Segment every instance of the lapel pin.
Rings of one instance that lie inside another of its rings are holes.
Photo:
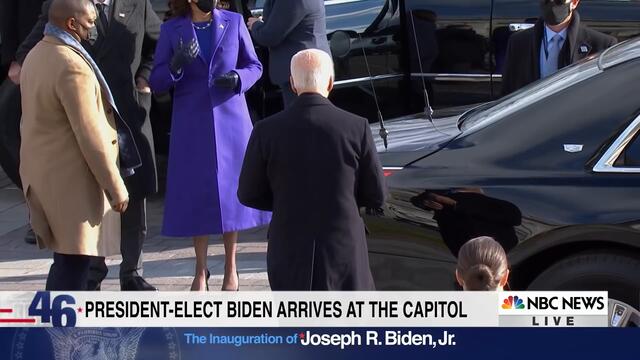
[[[219,27],[220,29],[224,29],[224,25],[220,24]]]
[[[588,53],[589,49],[590,48],[586,45],[581,45],[580,48],[580,52],[583,53]]]
[[[126,16],[124,15],[126,14],[122,13],[117,14],[119,15],[119,17],[123,18]]]

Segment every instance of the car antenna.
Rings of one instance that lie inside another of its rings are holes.
[[[365,65],[367,70],[371,88],[373,93],[374,100],[377,112],[378,120],[380,124],[379,136],[382,138],[385,149],[388,149],[388,137],[389,133],[385,126],[384,121],[379,105],[376,91],[370,69],[366,53],[364,47],[362,38],[359,32],[358,37],[360,41],[362,52],[364,57]]]
[[[434,111],[430,104],[429,96],[424,78],[424,74],[419,44],[417,39],[417,35],[415,27],[415,23],[413,13],[411,10],[410,17],[411,23],[418,60],[419,69],[420,73],[420,77],[422,86],[424,103],[425,103],[424,112],[426,118],[438,132],[445,133],[439,130],[435,124],[433,119],[433,115]]]

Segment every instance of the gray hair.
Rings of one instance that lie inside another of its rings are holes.
[[[334,69],[333,62],[329,54],[319,49],[307,49],[299,52],[294,55],[291,60],[291,72],[295,88],[299,91],[326,91],[330,82],[334,77]]]

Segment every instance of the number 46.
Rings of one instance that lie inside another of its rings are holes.
[[[40,317],[42,323],[47,323],[52,322],[53,327],[73,327],[76,323],[76,314],[74,308],[63,306],[67,304],[75,306],[75,299],[69,295],[59,295],[55,297],[51,303],[49,292],[39,291],[41,292],[37,292],[28,310],[29,316],[35,316]],[[65,320],[63,326],[63,319]]]

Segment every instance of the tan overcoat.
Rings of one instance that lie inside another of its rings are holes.
[[[88,62],[79,52],[50,36],[46,36],[30,52],[24,62],[21,73],[22,115],[21,135],[22,139],[20,172],[30,214],[30,221],[38,239],[39,246],[63,254],[107,256],[119,253],[120,243],[120,215],[111,209],[110,203],[124,201],[128,195],[117,165],[118,149],[117,134],[112,110],[103,95],[97,78]]]

